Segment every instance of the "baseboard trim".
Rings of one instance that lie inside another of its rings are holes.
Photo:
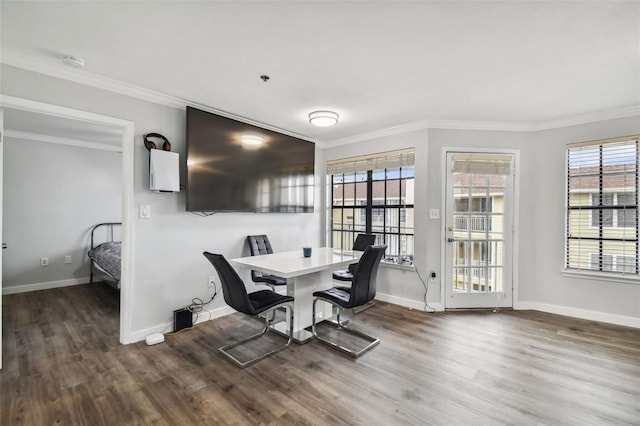
[[[398,305],[407,307],[413,309],[421,310],[425,311],[425,304],[422,302],[390,295],[378,292],[376,295],[375,299],[378,300]],[[439,303],[431,303],[430,301],[429,306],[437,311],[444,311],[444,307]]]
[[[520,302],[513,308],[516,310],[533,310],[584,319],[631,327],[640,328],[640,318],[631,317],[619,315],[586,310],[562,306],[539,303],[535,302]],[[424,311],[425,307],[424,303],[417,301],[381,293],[377,293],[375,299],[386,302],[413,309]],[[130,343],[142,341],[149,335],[155,333],[165,333],[170,332],[173,326],[173,321],[162,324],[132,333]],[[198,318],[196,324],[231,314],[237,311],[228,306],[204,311]],[[439,303],[429,303],[429,306],[439,312],[444,311],[444,306]],[[207,311],[211,316],[206,315]]]
[[[589,320],[608,323],[636,328],[640,328],[640,318],[595,311],[586,310],[582,309],[536,302],[520,302],[513,308],[517,310],[533,310],[567,316]]]
[[[139,331],[135,331],[130,335],[131,339],[128,343],[134,343],[145,340],[148,335],[155,333],[170,333],[173,328],[173,321],[171,321],[166,323],[151,327]],[[224,306],[224,307],[213,309],[212,310],[206,309],[200,313],[194,325],[225,316],[236,312],[234,309],[228,306]],[[185,328],[185,332],[189,331]],[[208,312],[211,316],[207,315]]]
[[[85,284],[89,283],[90,279],[89,277],[81,277],[83,278],[78,278],[63,280],[39,283],[3,287],[2,292],[3,295],[22,293],[56,288]]]

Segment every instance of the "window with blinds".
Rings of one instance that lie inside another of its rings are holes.
[[[358,233],[376,234],[376,244],[387,244],[386,256],[401,260],[412,261],[414,252],[414,149],[401,150],[331,161],[327,162],[327,174],[331,179],[331,190],[332,204],[331,223],[332,245],[336,248],[351,249]]]
[[[591,271],[637,277],[639,272],[638,258],[638,136],[627,137],[567,145],[567,194],[566,253],[565,265],[568,270]]]

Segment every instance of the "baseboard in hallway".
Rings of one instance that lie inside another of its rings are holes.
[[[89,283],[89,277],[80,277],[82,278],[77,278],[62,280],[46,282],[3,287],[2,292],[3,295],[21,293],[42,290],[78,285],[85,284]]]

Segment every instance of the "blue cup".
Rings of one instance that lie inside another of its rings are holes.
[[[303,254],[305,258],[307,258],[311,257],[312,252],[312,248],[310,247],[303,247]]]

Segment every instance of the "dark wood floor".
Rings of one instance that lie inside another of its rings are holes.
[[[143,342],[125,346],[118,345],[117,295],[105,285],[80,286],[3,296],[4,369],[0,374],[0,425],[30,425],[73,424],[96,425],[156,424],[163,425],[215,424],[333,425],[348,424],[375,425],[474,425],[497,424],[534,425],[640,425],[640,330],[530,311],[426,313],[381,302],[353,319],[352,324],[381,338],[381,344],[357,360],[348,359],[315,342],[298,345],[243,370],[222,357],[216,348],[261,325],[240,313],[210,321],[203,326],[168,337],[163,344],[147,347]]]

